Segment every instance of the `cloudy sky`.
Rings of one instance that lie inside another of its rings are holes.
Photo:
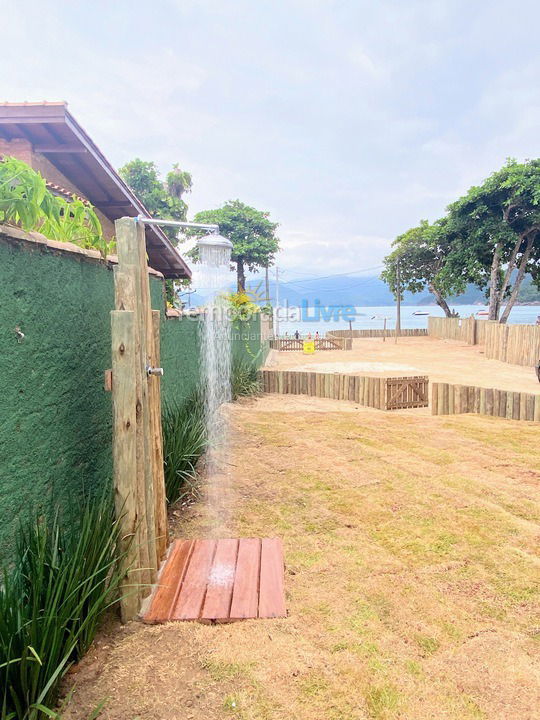
[[[3,16],[1,83],[5,100],[67,100],[74,115],[117,168],[135,156],[154,161],[166,172],[175,161],[193,174],[194,188],[188,199],[191,214],[236,198],[265,210],[279,223],[282,249],[278,260],[287,277],[353,272],[378,266],[394,237],[423,218],[434,219],[442,214],[447,203],[513,156],[522,159],[540,155],[540,54],[533,30],[540,21],[540,7],[535,0],[239,0],[115,0],[55,0],[2,0]]]

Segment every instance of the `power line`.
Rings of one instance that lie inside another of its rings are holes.
[[[321,287],[317,286],[313,287],[309,287],[296,285],[296,289],[304,290],[314,292],[312,291],[322,292],[331,291],[339,293],[349,290],[353,288],[366,285],[380,280],[376,277],[372,277],[370,278],[366,278],[345,287]]]
[[[301,283],[310,280],[316,281],[336,277],[340,277],[358,274],[362,272],[366,272],[380,269],[385,266],[381,264],[376,266],[351,271],[342,273],[337,273],[325,276],[320,276],[297,280],[287,280],[285,284],[295,284],[299,282]],[[281,270],[282,274],[287,271]]]
[[[340,273],[323,276],[316,276],[314,277],[307,273],[308,277],[297,280],[281,280],[281,285],[291,285],[301,283],[305,283],[311,281],[315,282],[320,280],[329,279],[337,277],[353,276],[363,272],[367,272],[381,269],[385,266],[381,264],[376,266]],[[354,287],[363,282],[371,282],[379,278],[364,278],[350,287]],[[257,283],[258,278],[251,278],[246,282],[253,283]],[[285,271],[280,268],[279,272],[281,276],[291,271]],[[212,289],[210,288],[200,287],[201,290],[208,289]],[[259,284],[263,283],[263,279],[259,279]],[[315,289],[304,286],[303,289]],[[331,290],[335,288],[325,288]],[[315,288],[318,289],[325,289],[323,288]]]

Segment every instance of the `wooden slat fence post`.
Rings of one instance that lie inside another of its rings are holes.
[[[135,618],[142,599],[150,590],[147,586],[155,580],[159,562],[166,548],[167,536],[161,421],[160,377],[148,374],[147,369],[157,367],[159,363],[159,312],[153,313],[151,309],[144,226],[132,218],[122,218],[115,223],[117,244],[118,266],[115,271],[115,311],[111,314],[113,333],[113,381],[112,385],[115,426],[113,441],[114,473],[118,513],[123,503],[129,512],[119,515],[123,537],[133,537],[134,549],[129,553],[132,566],[128,574],[139,583],[139,592],[121,596],[121,613],[124,620]],[[126,328],[130,321],[132,329],[131,344],[133,351],[133,357],[128,372],[126,362],[121,362],[119,356],[118,333]],[[130,419],[129,436],[122,427],[122,416]],[[129,464],[125,458],[127,453],[130,459]]]

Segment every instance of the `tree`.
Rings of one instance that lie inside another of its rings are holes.
[[[466,278],[456,276],[440,276],[452,247],[453,235],[446,219],[441,219],[432,224],[423,219],[419,226],[410,229],[395,239],[392,245],[394,249],[384,260],[385,269],[381,275],[397,298],[397,292],[408,291],[414,293],[421,292],[427,288],[434,296],[437,303],[444,311],[447,317],[451,317],[452,313],[445,298],[448,294],[457,294],[464,291],[466,286]],[[399,289],[397,277],[398,263],[399,265]]]
[[[540,159],[520,163],[511,159],[498,171],[494,173],[479,186],[472,187],[465,196],[449,206],[449,222],[454,231],[456,240],[450,261],[445,269],[446,274],[454,272],[460,267],[466,267],[469,275],[474,276],[477,284],[489,287],[489,320],[497,320],[503,300],[508,297],[500,322],[505,323],[518,296],[521,284],[527,272],[531,273],[535,282],[539,284],[540,242]]]
[[[167,175],[165,181],[161,180],[159,172],[154,162],[149,162],[136,158],[120,168],[119,173],[128,185],[143,203],[151,216],[158,218],[185,221],[187,214],[187,205],[181,196],[192,190],[192,179],[189,173],[181,170],[178,164],[174,164],[172,169]],[[166,297],[169,304],[174,305],[178,303],[178,286],[182,283],[176,283],[172,280],[165,280]],[[178,228],[163,226],[162,229],[174,246],[178,246]]]
[[[150,215],[158,218],[185,221],[187,213],[187,205],[181,197],[186,193],[190,192],[192,187],[192,179],[189,173],[181,170],[177,164],[173,165],[173,169],[167,174],[165,182],[160,177],[159,172],[154,162],[149,162],[136,158],[120,168],[119,173],[128,185],[144,204]],[[171,227],[162,228],[174,245],[178,245],[178,229]]]
[[[245,289],[245,274],[246,268],[252,272],[271,264],[279,248],[279,241],[275,234],[278,224],[270,221],[268,212],[260,211],[237,200],[227,202],[222,208],[200,212],[194,217],[195,222],[219,224],[220,232],[233,243],[232,259],[237,265],[237,290],[242,293]]]

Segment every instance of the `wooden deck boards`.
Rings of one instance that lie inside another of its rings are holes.
[[[280,538],[243,538],[239,539],[221,539],[177,540],[173,543],[167,560],[162,570],[149,608],[142,619],[147,623],[162,623],[171,620],[188,620],[212,623],[232,621],[251,618],[271,618],[286,617],[284,590],[284,562],[282,544]]]

